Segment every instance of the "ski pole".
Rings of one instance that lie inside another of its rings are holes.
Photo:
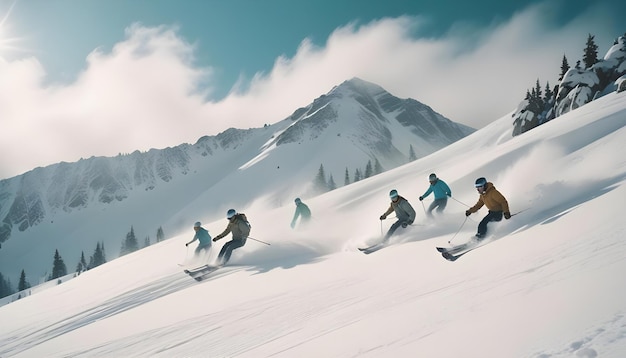
[[[455,197],[449,197],[452,199],[463,205],[467,207],[471,207],[470,206],[454,198]]]
[[[381,237],[383,234],[383,222],[384,221],[380,220],[381,230]]]
[[[423,207],[425,215],[426,214],[427,214],[425,207],[425,206],[422,200],[420,200],[421,203]]]
[[[247,237],[247,239],[250,239],[256,241],[260,243],[261,243],[265,244],[269,246],[272,245],[268,243],[257,239],[251,237]]]
[[[448,242],[450,244],[454,239],[460,231],[466,222],[468,218],[467,216],[466,216],[463,222],[457,231],[454,235]]]

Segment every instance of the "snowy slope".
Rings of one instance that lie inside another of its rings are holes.
[[[626,224],[622,218],[626,203],[626,164],[623,144],[626,140],[626,93],[608,95],[520,136],[510,138],[510,117],[503,118],[456,143],[425,158],[308,201],[315,217],[309,230],[293,231],[288,227],[294,207],[290,204],[273,210],[259,200],[245,210],[253,226],[251,237],[271,243],[271,247],[251,240],[233,255],[230,266],[216,272],[211,279],[198,283],[182,273],[178,264],[188,256],[184,243],[192,237],[192,228],[175,238],[100,266],[70,281],[0,308],[0,353],[1,357],[124,356],[175,357],[552,357],[623,357],[626,353],[626,288],[621,277],[626,270]],[[465,220],[463,211],[478,198],[472,182],[479,176],[486,176],[507,198],[513,212],[525,210],[511,219],[490,226],[497,240],[452,263],[444,260],[433,248],[453,240],[460,243],[472,235],[485,209]],[[394,221],[377,219],[388,206],[388,190],[396,188],[418,211],[418,221],[394,240],[397,244],[367,256],[357,252],[356,247],[375,240]],[[454,200],[450,200],[445,215],[430,224],[417,198],[426,190],[428,173],[435,172],[451,186]],[[222,219],[204,224],[213,234],[220,232],[227,223]]]
[[[358,168],[363,175],[367,164],[379,161],[385,171],[408,162],[411,144],[417,157],[429,154],[469,134],[473,130],[444,118],[425,105],[414,100],[396,98],[379,86],[355,78],[341,84],[284,120],[262,128],[230,129],[216,136],[201,137],[197,143],[141,153],[137,151],[112,158],[101,157],[85,159],[75,163],[60,163],[0,182],[0,273],[16,282],[23,269],[32,284],[39,283],[50,269],[54,252],[58,249],[69,270],[74,270],[82,252],[88,259],[98,243],[103,243],[109,260],[118,257],[122,242],[132,227],[141,244],[147,236],[154,243],[157,230],[162,227],[166,238],[178,235],[196,221],[212,221],[222,217],[229,206],[244,210],[257,204],[271,209],[292,203],[296,196],[307,199],[316,195],[311,185],[322,164],[327,178],[332,175],[336,186],[344,186],[344,174],[348,169],[351,183]]]

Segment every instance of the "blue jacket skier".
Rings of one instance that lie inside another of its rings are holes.
[[[306,204],[302,202],[300,198],[296,198],[295,200],[296,210],[294,214],[293,218],[290,225],[292,229],[293,227],[294,229],[298,217],[301,217],[300,224],[301,222],[301,227],[307,223],[310,220],[311,216],[311,212],[309,208]]]
[[[385,213],[380,216],[380,220],[385,220],[388,215],[392,212],[395,212],[397,220],[389,229],[383,240],[386,243],[396,230],[397,228],[401,226],[405,228],[414,222],[416,215],[415,211],[409,202],[401,196],[399,196],[396,189],[390,191],[389,196],[391,200],[391,204]]]
[[[201,227],[201,222],[196,222],[194,225],[195,234],[192,240],[184,245],[188,246],[197,240],[200,242],[194,253],[197,257],[203,249],[207,253],[212,244],[211,237],[206,229]]]
[[[235,209],[229,209],[227,212],[227,218],[229,222],[225,230],[213,239],[214,242],[219,240],[226,236],[228,233],[232,233],[232,240],[226,243],[219,252],[217,266],[223,266],[228,262],[231,256],[233,250],[244,246],[251,230],[251,226],[247,219],[246,215],[242,213],[237,213]]]
[[[436,174],[433,173],[429,175],[429,179],[430,185],[426,192],[421,196],[419,198],[420,202],[430,194],[430,193],[434,193],[434,201],[430,205],[427,211],[427,215],[432,218],[432,212],[436,207],[438,213],[442,213],[445,208],[447,204],[447,198],[451,196],[451,191],[448,185],[442,180],[437,177]]]

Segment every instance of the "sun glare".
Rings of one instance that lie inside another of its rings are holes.
[[[12,51],[20,51],[19,47],[16,46],[19,40],[17,37],[13,37],[10,33],[9,24],[9,18],[12,11],[16,3],[17,2],[13,2],[6,12],[7,13],[2,14],[2,9],[0,9],[0,57]]]

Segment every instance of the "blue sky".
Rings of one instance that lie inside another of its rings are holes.
[[[215,134],[230,127],[246,128],[277,122],[341,82],[355,76],[378,84],[400,98],[414,97],[454,121],[479,128],[512,111],[537,78],[555,83],[563,54],[574,64],[581,57],[587,34],[595,34],[601,57],[616,37],[624,33],[623,18],[626,8],[622,1],[402,1],[398,0],[380,1],[156,1],[0,0],[0,128],[0,151],[19,153],[0,162],[0,178],[9,177],[43,165],[97,155],[109,155],[194,142],[201,136]],[[24,151],[25,139],[39,144]],[[481,103],[489,95],[489,105]]]

